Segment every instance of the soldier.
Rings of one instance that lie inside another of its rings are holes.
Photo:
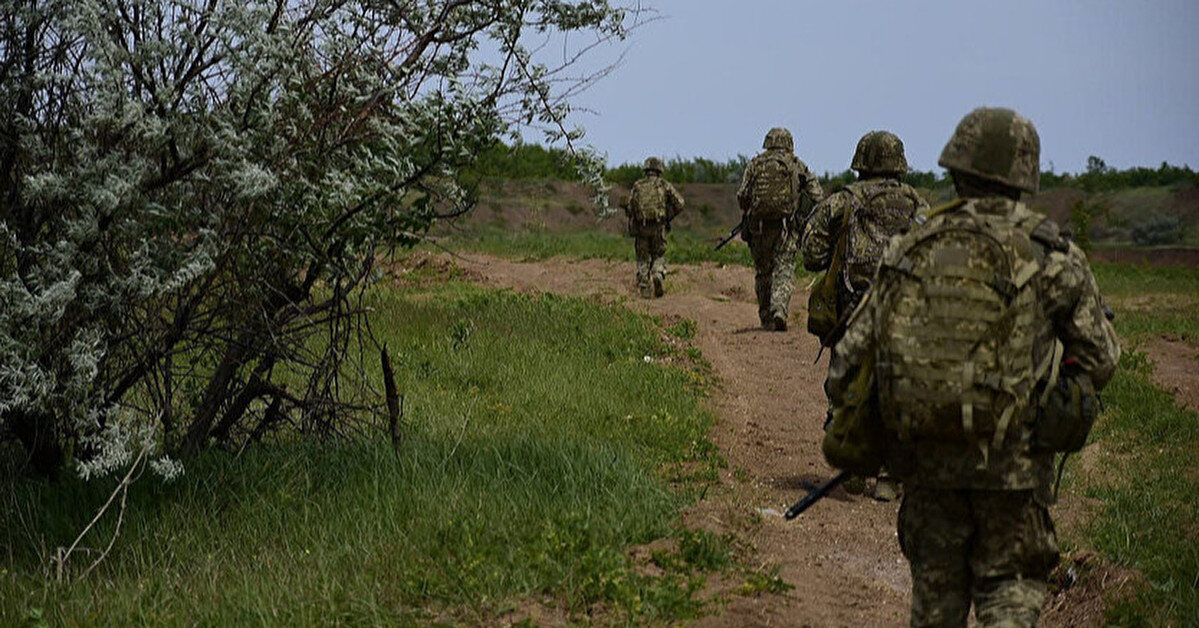
[[[1039,138],[1031,122],[1008,109],[979,108],[964,117],[942,153],[938,163],[949,170],[960,199],[929,212],[928,220],[893,242],[886,251],[873,286],[853,315],[832,357],[828,386],[835,413],[830,434],[838,433],[840,419],[877,390],[866,436],[853,439],[859,460],[873,460],[873,450],[906,485],[898,522],[899,543],[913,575],[911,626],[965,626],[972,602],[980,626],[1035,626],[1047,589],[1046,577],[1059,556],[1049,512],[1054,454],[1082,447],[1099,405],[1095,393],[1111,379],[1120,350],[1084,254],[1058,231],[1057,225],[1020,203],[1021,192],[1036,192],[1039,180]]]
[[[643,168],[645,176],[634,183],[630,195],[622,205],[628,219],[628,235],[634,239],[637,266],[636,277],[638,288],[642,298],[663,297],[665,271],[664,258],[666,247],[665,233],[669,231],[671,222],[684,208],[684,200],[675,188],[660,176],[664,169],[662,159],[651,157],[645,160]]]
[[[858,173],[858,180],[817,204],[803,234],[802,255],[805,268],[812,271],[829,271],[826,280],[834,283],[836,301],[829,320],[836,321],[855,306],[869,287],[886,245],[892,237],[908,232],[919,212],[928,211],[927,203],[914,188],[899,180],[908,169],[903,143],[896,135],[886,131],[873,131],[860,138],[850,166]],[[898,496],[898,488],[893,478],[883,472],[876,480],[873,497],[881,501],[892,501]],[[851,485],[862,491],[864,480],[856,479]],[[809,313],[818,308],[815,304],[810,304]]]
[[[746,168],[737,196],[743,217],[741,236],[750,247],[755,266],[755,287],[759,308],[760,324],[766,328],[785,332],[802,218],[823,196],[819,183],[804,163],[794,155],[792,135],[786,129],[775,127],[768,132],[763,143],[764,151],[752,159]]]

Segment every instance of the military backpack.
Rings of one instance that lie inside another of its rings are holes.
[[[776,220],[789,217],[795,212],[797,205],[797,196],[795,166],[787,161],[783,155],[767,153],[753,162],[754,174],[751,188],[752,198],[751,214],[755,219]]]
[[[660,222],[667,219],[667,207],[665,182],[656,177],[645,177],[635,182],[632,188],[629,205],[630,214],[633,219],[643,222]]]
[[[915,191],[895,180],[885,179],[850,185],[846,188],[851,200],[852,210],[845,220],[844,229],[846,237],[842,275],[843,287],[848,294],[859,295],[869,288],[872,279],[886,247],[892,237],[906,233],[911,228],[921,201]]]
[[[971,203],[961,200],[933,212],[934,217],[918,237],[910,238],[880,268],[881,293],[875,334],[878,344],[876,373],[886,429],[898,434],[900,441],[924,440],[973,443],[984,449],[1001,447],[1011,430],[1027,428],[1023,420],[1035,387],[1054,360],[1053,354],[1034,363],[1034,345],[1048,324],[1040,306],[1034,279],[1039,275],[1043,253],[1029,238],[1041,218],[1020,223],[1007,215],[977,213]]]

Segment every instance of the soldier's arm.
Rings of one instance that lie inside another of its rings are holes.
[[[855,311],[851,314],[845,333],[835,346],[830,361],[826,391],[831,405],[838,406],[843,404],[847,385],[852,382],[870,352],[875,350],[873,333],[877,299],[872,297],[874,290],[867,293]]]
[[[1064,359],[1076,363],[1080,369],[1089,374],[1097,390],[1105,386],[1112,377],[1120,355],[1120,346],[1114,328],[1105,316],[1098,286],[1083,252],[1074,243],[1067,243],[1064,250],[1053,251],[1046,257],[1044,296],[1047,314],[1052,322],[1055,333],[1064,346]]]
[[[830,265],[835,244],[835,231],[843,211],[841,194],[836,194],[819,203],[814,209],[803,234],[801,245],[801,252],[805,269],[811,271],[819,271],[827,269]]]
[[[806,195],[810,200],[809,206],[813,206],[824,200],[824,193],[817,178],[802,161],[799,161],[799,175],[802,186],[802,195]]]
[[[685,202],[682,196],[672,184],[664,181],[666,188],[666,197],[670,212],[669,216],[672,219],[683,211],[685,206]]]
[[[750,161],[745,168],[740,186],[737,193],[737,198],[739,207],[743,213],[747,212],[751,209],[752,199],[751,191],[754,165],[754,161]]]

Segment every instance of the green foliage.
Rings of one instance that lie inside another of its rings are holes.
[[[133,484],[118,544],[88,579],[54,584],[43,576],[45,554],[71,541],[111,491],[116,480],[49,482],[18,479],[1,493],[0,545],[8,549],[0,590],[0,624],[18,624],[37,608],[50,624],[148,625],[319,624],[323,623],[424,625],[434,621],[484,624],[522,600],[547,601],[582,617],[593,610],[614,613],[633,623],[668,623],[702,613],[702,572],[727,565],[723,538],[674,530],[678,510],[700,487],[686,482],[673,492],[661,483],[661,466],[694,460],[696,450],[714,447],[704,438],[712,422],[686,372],[642,359],[667,353],[659,328],[646,318],[581,299],[525,295],[454,284],[402,293],[379,291],[368,296],[376,332],[391,348],[398,383],[405,394],[404,441],[398,456],[380,439],[349,440],[321,445],[300,440],[249,449],[237,456],[215,450],[199,456],[173,484],[150,478]],[[685,550],[688,573],[642,575],[628,556],[627,547],[676,536]],[[114,531],[111,515],[84,541],[85,546],[103,546]],[[92,556],[73,556],[66,574],[76,577]]]
[[[578,182],[581,178],[571,153],[564,149],[553,147],[546,147],[536,144],[517,143],[510,146],[501,142],[497,142],[482,153],[470,170],[481,176],[508,179],[553,179]]]
[[[1089,156],[1084,172],[1079,174],[1063,173],[1056,173],[1051,169],[1041,173],[1041,189],[1049,189],[1059,187],[1069,187],[1081,189],[1088,192],[1099,192],[1120,190],[1133,188],[1188,185],[1192,186],[1199,185],[1199,174],[1192,170],[1186,165],[1179,167],[1164,162],[1156,169],[1141,167],[1134,167],[1124,170],[1119,170],[1109,166],[1099,157]]]
[[[1092,216],[1092,206],[1087,200],[1080,200],[1075,202],[1071,208],[1071,221],[1073,229],[1073,238],[1075,243],[1085,252],[1089,252],[1091,248],[1090,228]]]
[[[794,589],[794,585],[787,582],[780,575],[780,566],[776,565],[771,567],[753,571],[748,574],[745,581],[737,591],[743,595],[757,595],[763,593],[784,594]]]
[[[668,333],[680,339],[686,340],[690,340],[695,338],[697,330],[697,324],[695,320],[685,318],[667,329]]]
[[[55,473],[73,450],[80,474],[103,474],[128,460],[131,449],[154,444],[192,454],[215,443],[236,448],[286,424],[298,424],[304,434],[329,436],[351,431],[377,399],[349,374],[359,370],[343,361],[353,340],[366,342],[358,299],[373,277],[378,253],[414,244],[438,216],[466,211],[475,201],[460,172],[517,122],[544,127],[550,140],[578,140],[578,131],[566,131],[567,97],[579,84],[523,46],[527,34],[587,32],[596,44],[624,37],[641,9],[617,9],[604,0],[555,0],[501,4],[484,11],[469,3],[431,0],[396,9],[371,2],[142,2],[138,0],[1,0],[0,89],[0,284],[0,435],[22,442],[40,472]],[[504,61],[502,67],[482,63],[474,52],[482,46]],[[599,165],[575,151],[590,167],[587,181],[601,185]]]
[[[1132,238],[1135,243],[1142,246],[1150,246],[1176,244],[1183,240],[1183,230],[1181,221],[1176,217],[1166,216],[1158,213],[1154,213],[1137,220],[1131,224],[1132,230]]]
[[[702,158],[685,159],[675,157],[668,160],[662,176],[673,183],[738,183],[749,160],[745,155],[740,156],[723,162]],[[643,176],[642,164],[626,164],[608,170],[606,179],[615,184],[630,185]]]

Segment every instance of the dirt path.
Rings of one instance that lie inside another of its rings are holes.
[[[699,324],[695,342],[724,383],[714,400],[719,419],[711,435],[728,461],[719,493],[700,502],[686,516],[689,524],[716,530],[734,530],[750,539],[757,562],[766,567],[778,565],[782,578],[796,588],[785,595],[731,596],[722,613],[698,621],[702,626],[861,626],[900,625],[906,622],[910,584],[908,573],[895,539],[896,504],[880,503],[865,497],[851,497],[840,490],[795,521],[785,522],[779,514],[804,491],[804,482],[820,482],[834,473],[823,461],[819,445],[826,410],[822,386],[828,359],[813,364],[819,344],[802,329],[804,294],[794,298],[792,329],[785,333],[760,331],[752,296],[752,269],[709,265],[677,267],[667,279],[668,296],[653,301],[636,298],[632,287],[633,267],[628,263],[593,260],[578,261],[559,259],[528,263],[471,255],[457,263],[484,284],[521,290],[592,296],[653,315],[691,318]]]

